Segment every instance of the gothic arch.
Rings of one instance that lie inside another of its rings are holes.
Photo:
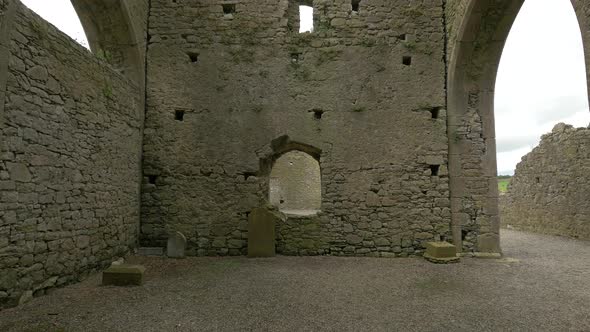
[[[459,13],[457,39],[451,39],[448,46],[449,62],[447,99],[449,147],[449,161],[453,240],[458,247],[466,251],[500,253],[498,198],[494,112],[494,92],[497,73],[502,52],[511,27],[522,5],[525,0],[464,0],[463,13]],[[590,44],[590,33],[586,24],[590,15],[590,8],[580,0],[572,0],[582,32],[586,59],[586,69],[590,63],[588,48]],[[475,247],[464,244],[462,238],[474,234]]]
[[[108,54],[109,61],[112,65],[139,85],[143,86],[145,71],[145,51],[148,4],[146,0],[104,0],[100,1],[90,0],[70,0],[78,15],[87,37],[91,50],[95,53]]]

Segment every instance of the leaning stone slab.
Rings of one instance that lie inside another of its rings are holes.
[[[460,257],[457,256],[457,252],[455,246],[447,242],[428,242],[426,245],[426,251],[424,255],[424,258],[431,262],[436,263],[454,263],[459,261]]]
[[[167,243],[167,256],[171,258],[185,258],[186,238],[183,234],[179,232],[175,232],[175,233],[169,236]]]
[[[248,232],[248,257],[270,257],[275,256],[275,226],[279,218],[275,213],[266,208],[256,208],[249,213]]]
[[[134,265],[122,264],[120,265],[113,265],[103,272],[102,281],[102,285],[127,286],[137,286],[143,284],[143,278],[145,271],[145,267],[140,265]]]
[[[20,296],[18,303],[18,305],[21,305],[26,303],[32,300],[33,298],[33,292],[30,290],[26,291]]]

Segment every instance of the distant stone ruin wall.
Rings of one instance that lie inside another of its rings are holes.
[[[144,141],[144,186],[142,192],[142,227],[141,240],[144,245],[164,245],[168,234],[179,231],[186,235],[190,255],[241,255],[246,251],[248,212],[268,202],[269,171],[260,167],[261,161],[274,155],[273,141],[286,135],[293,141],[321,149],[322,208],[317,217],[304,220],[290,218],[277,226],[279,235],[278,252],[292,254],[374,255],[406,256],[421,253],[425,242],[441,236],[450,239],[450,210],[448,176],[448,140],[446,134],[444,40],[443,8],[439,0],[414,1],[410,0],[361,1],[359,11],[352,11],[351,0],[313,0],[315,25],[314,33],[298,34],[299,1],[278,0],[221,2],[210,0],[179,1],[151,0],[148,60],[147,110]]]
[[[542,233],[566,236],[590,240],[590,128],[574,128],[568,125],[558,124],[551,133],[543,136],[540,145],[527,155],[523,159],[518,165],[507,194],[501,198],[501,215],[503,227],[508,227]]]
[[[136,242],[139,223],[140,134],[141,116],[138,111],[139,89],[96,57],[17,2],[11,2],[9,10],[15,10],[11,26],[4,20],[0,37],[6,37],[0,46],[9,48],[8,63],[0,75],[6,84],[6,91],[0,125],[0,306],[15,304],[20,298],[43,293],[46,289],[78,280],[93,270],[108,265],[113,258],[125,254]]]

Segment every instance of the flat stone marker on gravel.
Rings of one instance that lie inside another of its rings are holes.
[[[185,258],[186,238],[181,232],[176,232],[169,236],[167,243],[167,256],[170,258]]]
[[[162,256],[164,251],[162,247],[141,247],[139,248],[138,249],[137,254],[143,256]]]
[[[424,255],[424,258],[431,262],[438,263],[453,263],[458,262],[460,258],[457,255],[456,247],[448,242],[428,242],[426,245],[426,251]]]
[[[138,286],[143,284],[143,276],[145,271],[145,267],[140,265],[134,265],[123,264],[119,265],[113,265],[103,272],[102,279],[102,285],[127,286]]]
[[[275,256],[275,225],[278,218],[277,216],[266,208],[256,208],[249,213],[248,232],[248,257],[271,257]]]

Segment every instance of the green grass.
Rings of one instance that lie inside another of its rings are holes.
[[[500,193],[504,193],[507,192],[508,186],[511,180],[511,177],[506,178],[504,177],[500,178],[498,178],[498,188]]]

